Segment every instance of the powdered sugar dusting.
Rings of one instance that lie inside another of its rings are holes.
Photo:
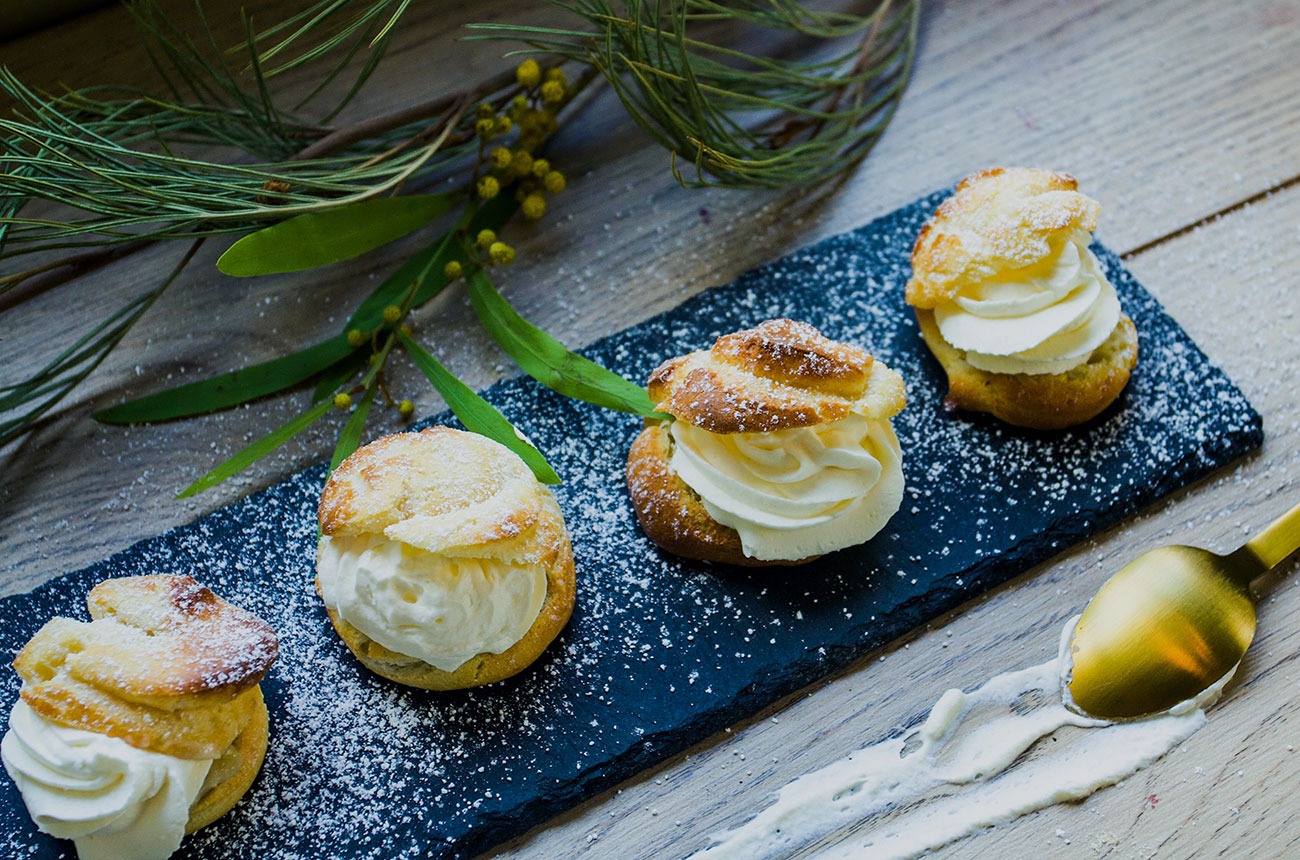
[[[1105,250],[1096,249],[1140,333],[1142,354],[1129,388],[1118,404],[1086,428],[1052,435],[944,413],[942,373],[922,344],[902,297],[912,240],[942,195],[936,195],[851,233],[808,248],[594,346],[587,354],[639,382],[665,359],[709,346],[717,336],[781,316],[810,323],[831,338],[860,346],[903,375],[910,405],[894,420],[903,446],[907,493],[902,508],[876,540],[794,570],[717,570],[662,555],[637,531],[624,484],[624,457],[641,421],[565,400],[527,380],[508,380],[487,393],[549,459],[566,482],[558,489],[577,559],[578,598],[571,625],[531,668],[507,683],[445,695],[405,689],[366,673],[334,635],[312,584],[320,468],[296,475],[276,487],[83,571],[1,602],[0,647],[12,653],[52,614],[83,617],[85,591],[104,577],[157,572],[190,573],[217,594],[269,621],[280,637],[280,657],[263,685],[272,714],[271,745],[262,775],[236,810],[186,841],[177,857],[300,858],[466,857],[517,834],[1036,563],[1259,444],[1259,420],[1254,410]],[[9,780],[0,780],[0,856],[70,856],[71,848],[35,833]],[[17,679],[7,672],[0,679],[0,706],[7,711],[17,694]]]

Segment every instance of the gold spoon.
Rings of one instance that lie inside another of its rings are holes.
[[[1074,709],[1092,716],[1110,719],[1134,718],[1164,711],[1197,695],[1224,677],[1241,660],[1254,635],[1257,620],[1249,584],[1300,547],[1300,508],[1298,504],[1233,553],[1223,556],[1190,546],[1171,546],[1152,550],[1134,559],[1108,580],[1086,607],[1069,643],[1073,665],[1065,683]]]

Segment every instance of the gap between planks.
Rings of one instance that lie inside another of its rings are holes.
[[[1206,215],[1184,226],[1148,241],[1120,254],[1121,259],[1127,262],[1165,243],[1183,236],[1211,223],[1242,210],[1275,194],[1300,185],[1300,175],[1295,175],[1260,191],[1248,197]]]

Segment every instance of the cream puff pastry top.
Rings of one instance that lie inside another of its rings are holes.
[[[1084,363],[1115,329],[1122,313],[1116,293],[1089,247],[1099,208],[1096,202],[1078,192],[1074,177],[1036,169],[990,169],[964,180],[921,232],[913,256],[913,276],[907,286],[907,301],[918,308],[931,309],[943,339],[964,352],[967,362],[978,369],[998,373],[1060,374]]]
[[[668,428],[672,441],[671,468],[699,497],[710,517],[739,533],[745,555],[758,560],[790,560],[811,557],[863,542],[877,534],[901,503],[904,488],[900,446],[889,420],[906,402],[901,378],[860,348],[828,340],[809,325],[780,318],[718,339],[711,348],[663,364],[650,379],[650,392],[660,409],[677,417]]]

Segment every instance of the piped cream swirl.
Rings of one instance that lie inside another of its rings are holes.
[[[669,425],[673,446],[671,468],[699,495],[709,516],[739,532],[744,553],[757,560],[796,560],[829,552],[866,541],[879,532],[901,504],[904,489],[899,442],[889,421],[854,414],[836,421],[763,433],[716,434],[681,420]]]
[[[318,552],[317,579],[324,604],[379,645],[450,672],[481,653],[502,653],[524,637],[540,613],[546,594],[546,575],[541,566],[472,558],[450,557],[379,536],[322,537]]]
[[[74,840],[81,860],[163,860],[178,848],[184,836],[191,805],[200,792],[212,760],[188,760],[138,749],[120,739],[50,723],[19,699],[10,715],[10,728],[0,743],[0,757],[7,772],[17,785],[32,818],[43,833]]]
[[[965,286],[952,298],[938,304],[933,311],[941,334],[951,345],[966,352],[966,361],[976,368],[995,373],[1060,374],[1084,363],[1115,329],[1122,311],[1114,287],[1106,278],[1095,255],[1089,250],[1090,232],[1075,229],[1062,241],[1053,243],[1051,253],[1033,265],[1001,272],[994,278]]]

